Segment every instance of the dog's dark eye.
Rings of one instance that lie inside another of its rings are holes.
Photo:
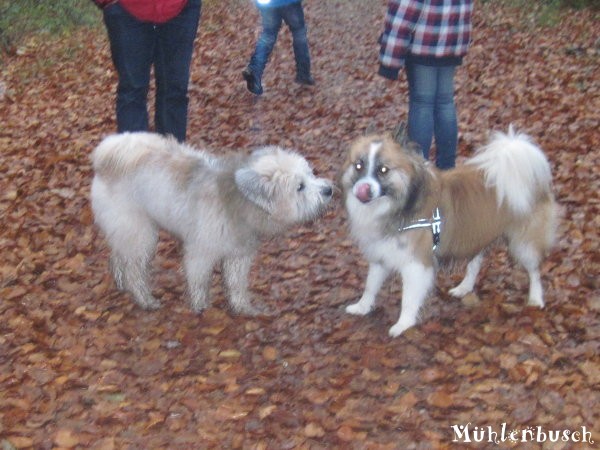
[[[355,162],[355,168],[357,172],[361,172],[363,170],[364,166],[364,164],[362,160],[360,159]]]
[[[382,165],[379,168],[379,173],[382,175],[386,175],[389,170],[388,166]]]
[[[300,192],[304,190],[305,189],[305,185],[302,181],[297,187],[297,191]]]

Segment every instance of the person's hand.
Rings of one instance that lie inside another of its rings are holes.
[[[109,6],[118,2],[118,0],[91,0],[101,9],[103,9]]]
[[[379,75],[389,80],[396,81],[398,78],[399,69],[385,66],[384,65],[380,65],[379,67],[378,74]]]

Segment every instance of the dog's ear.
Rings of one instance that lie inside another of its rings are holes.
[[[403,150],[414,153],[422,154],[420,147],[416,142],[410,140],[408,133],[408,128],[406,122],[402,121],[398,125],[391,133],[392,139],[400,145]]]
[[[409,140],[408,135],[407,126],[406,122],[402,121],[398,125],[392,132],[392,138],[403,147],[407,147]]]
[[[273,208],[273,199],[274,193],[269,180],[251,167],[242,167],[235,171],[235,182],[238,189],[244,196],[246,198],[270,214]]]
[[[364,136],[368,136],[377,132],[377,128],[375,124],[373,122],[369,123],[369,124],[364,132]]]
[[[423,156],[423,153],[421,149],[420,145],[413,141],[407,141],[407,142],[402,148],[409,152],[411,152],[421,157]]]

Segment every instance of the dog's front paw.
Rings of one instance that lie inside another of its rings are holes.
[[[190,309],[196,314],[200,314],[210,306],[207,304],[199,304],[191,303],[190,305]]]
[[[210,303],[205,299],[207,298],[192,298],[190,301],[190,307],[193,312],[197,314],[201,314],[204,310],[210,307]]]
[[[208,294],[206,289],[199,289],[190,291],[189,304],[192,311],[197,314],[201,314],[203,311],[211,306],[210,298]]]
[[[412,327],[417,323],[415,321],[409,322],[411,321],[398,321],[395,325],[390,328],[389,332],[389,336],[392,337],[396,337],[400,336],[403,332]]]
[[[450,295],[457,298],[461,298],[463,297],[470,292],[472,291],[466,288],[465,288],[460,285],[458,285],[448,291]]]
[[[529,306],[536,307],[541,309],[544,308],[545,305],[543,299],[539,297],[530,297],[528,300],[527,305]]]
[[[162,305],[161,304],[159,300],[153,299],[153,301],[149,301],[147,300],[143,302],[135,302],[139,305],[138,306],[147,311],[154,311],[160,309]]]
[[[349,305],[345,308],[345,311],[350,314],[357,315],[364,315],[368,314],[371,310],[370,306],[365,306],[364,303],[359,302]]]
[[[267,316],[271,314],[267,308],[263,307],[257,307],[249,303],[245,303],[241,304],[235,305],[231,307],[233,314],[252,317],[259,316]]]

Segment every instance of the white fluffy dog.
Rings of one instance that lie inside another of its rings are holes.
[[[342,181],[352,234],[370,263],[365,290],[360,300],[346,308],[347,313],[365,315],[372,309],[379,290],[391,271],[401,273],[403,284],[401,313],[397,322],[389,331],[390,336],[396,336],[416,324],[420,308],[433,285],[436,265],[458,259],[470,259],[464,280],[449,293],[456,296],[464,296],[473,289],[482,261],[483,251],[498,239],[505,239],[514,258],[526,268],[530,278],[529,305],[544,306],[539,265],[544,254],[551,246],[554,238],[557,210],[551,188],[552,183],[550,166],[544,154],[528,136],[510,130],[508,134],[496,133],[491,141],[463,166],[447,171],[438,171],[423,160],[422,154],[408,143],[401,144],[388,135],[371,135],[358,139],[351,147],[343,172]]]
[[[259,312],[251,303],[248,288],[248,274],[260,240],[282,233],[292,225],[313,220],[323,212],[332,195],[332,185],[328,180],[316,178],[306,160],[296,153],[272,146],[259,149],[249,155],[220,158],[153,133],[138,132],[108,136],[94,151],[92,157],[95,174],[91,190],[92,209],[97,223],[104,233],[111,249],[111,269],[118,288],[130,292],[138,305],[145,309],[157,309],[161,304],[152,294],[148,282],[148,266],[155,253],[159,229],[165,229],[181,240],[183,245],[185,270],[192,309],[198,313],[209,306],[208,290],[214,266],[222,262],[224,279],[228,290],[230,304],[235,313],[254,314]]]

